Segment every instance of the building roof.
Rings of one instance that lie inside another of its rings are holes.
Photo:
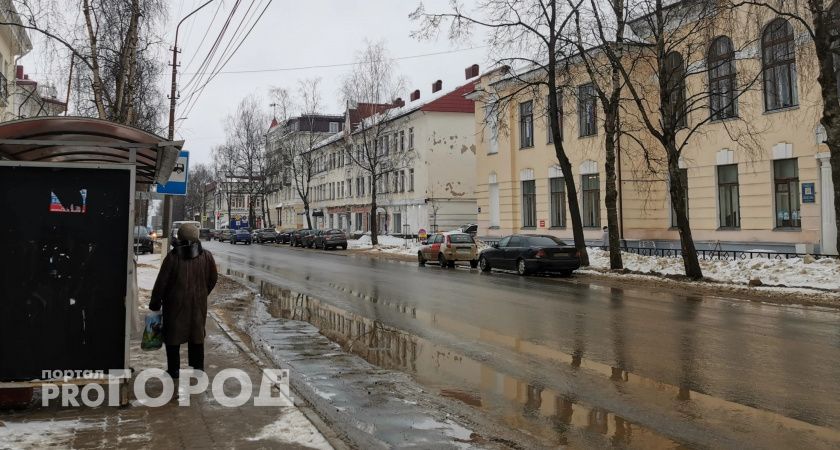
[[[184,141],[171,142],[161,137],[136,128],[104,120],[82,117],[39,117],[0,123],[0,160],[75,163],[130,163],[130,149],[136,149],[137,183],[148,184],[168,181]]]

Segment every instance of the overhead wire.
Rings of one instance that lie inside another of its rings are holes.
[[[199,67],[199,71],[184,84],[180,89],[183,91],[187,90],[191,85],[203,76],[203,72],[206,67],[208,67],[218,49],[219,45],[224,37],[228,27],[236,12],[242,0],[237,0],[234,4],[228,17],[210,49],[205,57]]]
[[[223,2],[218,2],[217,7],[209,24],[205,29],[204,33],[197,47],[195,52],[193,52],[191,58],[184,67],[185,71],[179,72],[179,83],[180,81],[180,76],[184,76],[182,75],[190,73],[185,70],[190,67],[192,63],[195,59],[209,34],[209,32],[212,28],[214,23],[223,4]]]
[[[218,67],[219,71],[224,68],[251,34],[251,33],[264,15],[273,0],[268,0],[265,6],[253,22],[247,32],[228,56]],[[192,99],[192,103],[186,107],[183,117],[188,117],[190,113],[197,103],[198,98],[209,83],[218,75],[218,71],[211,74],[200,88],[195,91]]]

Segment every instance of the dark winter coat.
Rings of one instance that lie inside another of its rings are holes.
[[[163,308],[162,317],[163,321],[164,343],[168,345],[176,345],[186,343],[200,344],[204,342],[207,310],[207,298],[217,282],[217,271],[214,259],[210,252],[202,249],[199,242],[172,249],[164,260],[154,286],[149,308],[155,311]]]

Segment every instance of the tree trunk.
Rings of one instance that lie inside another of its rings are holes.
[[[311,217],[310,212],[310,208],[308,200],[304,199],[303,198],[304,206],[304,210],[308,229],[313,229]]]
[[[666,146],[668,153],[668,169],[670,184],[669,189],[671,200],[671,205],[674,210],[677,221],[677,225],[680,236],[682,256],[684,264],[685,273],[687,277],[693,280],[699,280],[703,278],[702,271],[700,266],[696,249],[693,239],[688,218],[686,213],[685,202],[685,186],[683,186],[679,165],[679,156],[672,138],[672,142],[667,143]]]
[[[819,82],[823,103],[822,116],[819,120],[826,132],[826,143],[829,149],[833,188],[834,192],[835,229],[840,231],[840,94],[837,87],[837,81],[834,63],[835,56],[832,50],[830,16],[828,12],[824,12],[820,15],[814,14],[815,4],[811,9],[814,25],[815,38],[814,43],[819,66],[818,84]],[[836,250],[840,255],[840,239],[836,239]],[[821,250],[824,254],[827,249]]]
[[[614,97],[616,101],[608,107],[605,119],[605,173],[606,177],[605,194],[605,204],[607,212],[607,221],[609,240],[610,268],[615,271],[623,268],[623,264],[620,245],[617,201],[618,197],[616,178],[616,147],[618,116],[618,99]]]
[[[573,176],[572,166],[568,158],[564,152],[558,150],[556,153],[560,167],[564,176],[564,180],[566,187],[571,222],[575,246],[580,256],[581,266],[589,266],[589,262],[583,230],[582,219],[576,187]]]
[[[94,100],[100,119],[106,120],[107,116],[105,110],[102,94],[103,90],[103,86],[100,72],[97,45],[97,38],[93,28],[91,13],[91,9],[89,0],[83,0],[83,8],[90,47],[91,70],[93,77],[93,88]]]
[[[373,181],[374,177],[371,177],[371,217],[370,221],[371,243],[373,246],[378,245],[378,218],[376,213],[377,209],[377,193],[375,187],[374,189],[375,182]]]

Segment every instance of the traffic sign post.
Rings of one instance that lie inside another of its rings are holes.
[[[181,151],[177,160],[174,168],[168,180],[165,184],[157,184],[157,193],[161,194],[185,196],[187,191],[189,164],[189,151]]]

